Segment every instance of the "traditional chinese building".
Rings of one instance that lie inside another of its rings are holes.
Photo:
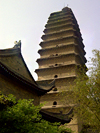
[[[13,48],[0,50],[0,91],[4,94],[11,94],[15,95],[17,99],[22,98],[30,99],[34,99],[34,104],[37,105],[40,103],[40,96],[45,94],[46,93],[51,90],[54,85],[55,84],[49,84],[52,86],[49,86],[49,85],[45,87],[46,86],[40,86],[36,83],[28,69],[24,60],[21,53],[21,50],[20,45],[19,47],[15,47]]]
[[[77,21],[71,9],[67,7],[65,7],[60,11],[52,13],[51,13],[44,30],[44,35],[41,37],[43,41],[39,44],[42,48],[37,52],[40,54],[40,58],[37,61],[39,68],[34,71],[38,74],[38,79],[37,83],[48,83],[55,79],[55,87],[49,92],[43,96],[41,98],[41,103],[46,102],[45,106],[43,108],[44,111],[48,111],[48,112],[65,114],[71,112],[73,108],[73,99],[69,99],[69,94],[71,94],[73,90],[74,81],[77,76],[77,73],[76,68],[81,65],[82,66],[83,65],[84,66],[86,62],[86,58],[84,57],[86,53],[84,50],[84,46],[83,41]],[[73,127],[72,129],[75,129],[77,132],[80,131],[80,128],[78,119],[74,117],[69,124],[69,125]],[[65,93],[66,97],[63,97]]]
[[[34,99],[34,105],[39,105],[40,103],[40,97],[42,96],[51,90],[55,85],[55,80],[48,84],[40,84],[35,81],[30,72],[25,62],[21,53],[21,43],[19,40],[18,44],[16,41],[16,45],[12,48],[6,49],[1,49],[0,52],[0,93],[4,94],[5,95],[12,94],[18,99]],[[57,113],[52,113],[42,110],[40,112],[42,115],[43,119],[45,119],[51,122],[60,122],[63,124],[70,121],[71,117],[69,119],[69,114],[61,115],[63,114]]]

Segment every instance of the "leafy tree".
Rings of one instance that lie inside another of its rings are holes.
[[[32,99],[28,100],[25,99],[21,100],[21,99],[16,102],[16,99],[12,96],[14,95],[10,95],[7,97],[1,94],[0,97],[0,133],[70,133],[72,132],[68,129],[62,128],[64,127],[59,127],[59,124],[61,123],[51,123],[47,121],[42,119],[41,114],[40,116],[39,112],[41,108],[41,105],[37,106],[35,106],[33,105],[33,101]]]
[[[86,127],[91,127],[99,132],[100,132],[100,51],[98,50],[93,50],[93,55],[94,55],[90,62],[91,67],[89,69],[89,74],[88,76],[85,74],[83,69],[80,69],[78,75],[77,79],[75,81],[75,85],[73,89],[74,90],[73,95],[74,101],[76,105],[75,110],[78,115],[81,119],[83,123]]]

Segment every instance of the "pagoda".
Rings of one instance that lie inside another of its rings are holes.
[[[39,68],[34,71],[37,73],[38,77],[37,83],[48,83],[55,79],[55,87],[49,92],[45,95],[41,97],[41,103],[44,103],[45,100],[46,102],[44,106],[43,109],[49,112],[65,114],[66,112],[70,114],[72,111],[74,105],[73,104],[73,99],[69,99],[69,94],[71,93],[70,89],[72,88],[73,90],[74,81],[77,77],[77,73],[76,69],[79,65],[84,66],[86,62],[84,47],[82,36],[80,32],[79,26],[75,17],[71,9],[67,7],[65,7],[60,11],[52,13],[51,13],[44,30],[44,35],[41,37],[43,41],[39,44],[42,48],[37,52],[40,54],[40,58],[37,61]],[[65,99],[64,95],[65,93],[66,97]],[[79,131],[79,129],[76,130]]]

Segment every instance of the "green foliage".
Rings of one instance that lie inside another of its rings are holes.
[[[76,84],[74,88],[73,87],[74,91],[73,96],[75,104],[78,105],[75,108],[76,113],[78,113],[78,117],[79,115],[81,119],[84,124],[89,126],[90,127],[92,126],[93,129],[96,130],[100,131],[100,51],[96,50],[93,50],[93,54],[94,56],[95,57],[91,58],[91,67],[89,69],[89,76],[86,75],[82,69],[80,71],[79,69],[78,77],[75,81],[75,85]]]
[[[65,133],[71,133],[71,131],[69,131],[61,127],[59,127],[59,123],[51,123],[42,119],[40,113],[39,115],[40,108],[41,110],[41,105],[37,106],[35,106],[33,105],[33,101],[32,99],[28,100],[24,99],[22,100],[18,100],[16,103],[16,100],[13,95],[8,95],[10,96],[6,97],[5,96],[1,94],[0,97],[0,107],[2,107],[1,111],[0,112],[0,133]]]
[[[11,106],[16,103],[16,101],[15,97],[11,94],[9,96],[5,96],[1,94],[1,91],[0,93],[0,111],[7,108],[8,106],[12,107]]]

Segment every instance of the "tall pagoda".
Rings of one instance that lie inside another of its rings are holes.
[[[73,105],[72,103],[72,99],[68,99],[68,96],[70,92],[71,94],[70,88],[72,88],[73,90],[74,81],[77,76],[76,66],[85,65],[86,61],[86,58],[84,57],[86,53],[84,50],[84,46],[83,41],[77,21],[71,9],[67,7],[66,7],[61,10],[62,11],[51,13],[44,30],[44,35],[41,37],[43,41],[40,43],[41,49],[37,52],[40,54],[40,58],[37,61],[39,68],[35,70],[38,76],[38,83],[48,83],[55,79],[55,86],[52,91],[49,92],[41,98],[41,100],[42,104],[45,100],[46,101],[45,105],[43,109],[49,112],[58,113],[63,113],[61,114],[67,113],[65,112],[70,113],[72,110]],[[66,94],[66,98],[64,98],[64,94]]]

